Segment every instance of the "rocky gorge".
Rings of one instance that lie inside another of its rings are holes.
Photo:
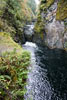
[[[67,1],[65,0],[19,0],[0,0],[0,100],[67,100],[67,50]],[[39,10],[38,7],[38,3],[39,4]],[[40,1],[40,5],[39,2],[39,1]]]

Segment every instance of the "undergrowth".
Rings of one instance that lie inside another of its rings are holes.
[[[24,100],[24,95],[26,91],[24,87],[25,87],[26,83],[27,75],[28,71],[27,67],[29,66],[30,62],[30,54],[26,51],[25,50],[22,54],[18,54],[14,48],[14,51],[10,52],[7,52],[3,54],[0,58],[0,100]]]

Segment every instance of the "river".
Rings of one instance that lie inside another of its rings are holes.
[[[31,63],[29,67],[29,71],[28,76],[26,88],[27,89],[27,93],[25,95],[25,100],[67,100],[67,52],[63,51],[64,50],[54,49],[52,50],[42,44],[37,44],[32,42],[26,41],[26,42],[23,46],[23,48],[31,53]],[[30,30],[29,28],[28,30]],[[30,26],[31,28],[31,25]]]

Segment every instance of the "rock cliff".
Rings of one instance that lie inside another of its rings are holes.
[[[40,6],[39,9],[37,21],[35,27],[35,31],[37,35],[38,32],[38,36],[42,38],[41,39],[45,42],[45,44],[51,48],[58,48],[67,49],[67,1],[65,0],[41,0]]]

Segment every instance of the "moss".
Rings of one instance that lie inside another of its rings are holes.
[[[65,20],[63,19],[67,18],[67,0],[60,0],[58,3],[58,7],[56,15],[56,19],[59,20]]]
[[[64,50],[67,51],[67,42],[65,42],[64,45]]]
[[[43,22],[40,22],[38,27],[38,23],[36,23],[35,27],[35,31],[36,29],[38,33],[41,33],[43,30],[44,26]]]
[[[39,37],[43,40],[44,39],[44,35],[45,31],[44,26],[45,26],[43,21],[40,20],[42,19],[38,19],[38,21],[36,22],[34,30],[35,30],[36,34],[38,34]]]
[[[41,2],[39,12],[37,17],[37,21],[35,25],[35,32],[40,34],[40,36],[43,40],[44,37],[43,34],[45,31],[44,26],[45,28],[45,24],[44,20],[46,20],[42,18],[41,14],[42,12],[45,13],[47,12],[47,8],[48,10],[49,8],[54,2],[54,0],[41,0]]]
[[[18,51],[22,52],[22,49],[20,45],[19,45],[15,42],[13,40],[10,35],[10,33],[0,32],[0,53],[3,52],[8,51],[12,51],[15,47],[18,52],[20,52]]]
[[[50,7],[54,2],[54,0],[46,0],[46,2],[41,2],[44,0],[41,0],[40,9],[42,11],[44,11]]]
[[[50,7],[54,2],[54,0],[47,0],[47,7]]]

